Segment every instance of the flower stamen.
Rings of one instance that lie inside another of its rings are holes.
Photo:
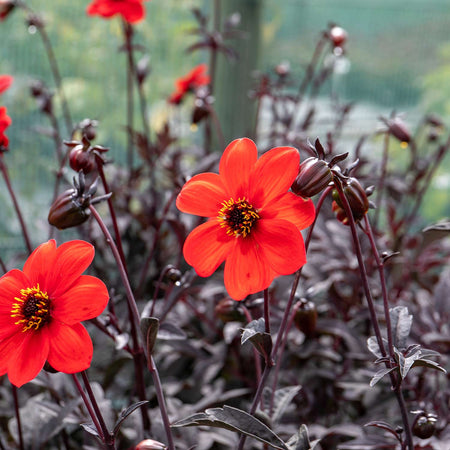
[[[232,197],[230,200],[222,202],[222,208],[219,210],[218,217],[221,227],[226,228],[227,235],[231,235],[245,237],[249,235],[254,224],[260,217],[257,210],[247,201],[245,197],[243,198],[239,198],[236,202]]]
[[[36,331],[50,321],[50,302],[47,292],[43,292],[38,285],[32,288],[20,289],[20,297],[15,297],[16,303],[13,304],[11,311],[11,317],[19,319],[15,323],[15,325],[23,324],[22,333],[31,329]]]

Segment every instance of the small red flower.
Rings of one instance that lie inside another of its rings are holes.
[[[13,81],[13,77],[9,75],[0,75],[0,94],[7,90],[9,88]]]
[[[87,8],[87,14],[92,16],[94,15],[98,15],[108,19],[118,14],[122,16],[125,21],[129,23],[136,23],[144,19],[145,15],[145,10],[143,2],[148,0],[94,0]]]
[[[207,64],[200,64],[190,71],[187,75],[176,80],[175,84],[176,88],[175,92],[169,97],[169,102],[173,104],[179,104],[187,93],[192,91],[201,86],[206,85],[210,83],[210,77],[206,74],[207,68]]]
[[[53,369],[66,373],[75,373],[87,369],[90,365],[93,352],[93,346],[89,334],[80,322],[100,315],[108,302],[109,296],[105,284],[96,277],[82,274],[92,261],[94,256],[94,247],[85,241],[69,241],[57,247],[54,240],[50,240],[37,248],[26,261],[23,270],[13,269],[0,278],[0,375],[7,374],[12,384],[19,387],[35,378],[47,361]]]
[[[205,173],[196,175],[185,184],[177,198],[177,206],[181,211],[209,218],[207,222],[194,229],[186,239],[183,250],[186,261],[195,268],[198,275],[205,277],[210,276],[224,260],[224,282],[229,295],[236,300],[242,300],[248,295],[266,289],[276,276],[292,274],[307,262],[303,240],[300,230],[306,228],[313,222],[315,215],[314,206],[311,200],[298,197],[288,190],[297,175],[300,157],[297,149],[290,147],[278,147],[268,151],[258,159],[256,146],[251,140],[244,138],[233,141],[225,150],[220,161],[219,173]]]
[[[9,127],[12,122],[11,118],[7,115],[7,108],[5,107],[0,107],[0,148],[7,148],[9,144],[9,142],[8,137],[4,134],[5,130]]]

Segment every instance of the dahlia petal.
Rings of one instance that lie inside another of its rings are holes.
[[[5,91],[9,88],[12,83],[14,79],[11,75],[0,75],[0,93],[4,92]]]
[[[296,195],[291,192],[286,192],[286,193],[277,198],[273,199],[270,203],[265,206],[264,211],[261,212],[261,218],[274,218],[287,220],[295,225],[298,229],[304,229],[310,226],[313,222],[315,218],[315,208],[311,199],[306,199]]]
[[[121,14],[125,21],[132,23],[138,22],[144,18],[145,10],[141,1],[137,0],[121,0],[117,1],[105,0],[95,0],[87,7],[86,11],[88,15],[99,15],[107,19],[112,17],[117,14]]]
[[[229,196],[226,192],[225,187],[219,175],[214,173],[204,173],[192,177],[183,187],[176,200],[176,205],[178,209],[186,213],[197,215],[204,217],[216,217],[223,201],[229,200]]]
[[[268,263],[264,258],[258,246],[251,236],[244,238],[238,238],[232,250],[225,263],[224,276],[224,283],[228,293],[234,300],[242,300],[248,295],[264,290],[269,286],[276,275]]]
[[[97,278],[87,275],[81,275],[73,285],[69,289],[59,296],[53,299],[52,306],[52,317],[57,320],[67,325],[73,325],[82,321],[91,319],[100,315],[104,310],[108,302],[109,298],[108,290],[103,282]]]
[[[92,341],[87,331],[82,324],[77,324],[70,326],[60,323],[55,320],[49,326],[49,332],[52,336],[48,356],[48,362],[54,369],[64,373],[75,373],[88,369],[91,363],[93,352],[93,346]]]
[[[257,149],[255,143],[251,140],[247,138],[243,138],[232,141],[225,149],[220,161],[219,167],[219,171],[227,190],[235,200],[246,195],[245,191],[248,185],[249,177],[252,170],[257,160]]]
[[[56,250],[54,262],[52,266],[47,266],[47,283],[45,287],[52,298],[56,298],[66,291],[88,267],[93,260],[95,251],[93,246],[87,242],[79,240],[73,240],[60,245]],[[40,287],[44,288],[44,285]]]
[[[25,286],[23,287],[35,287],[38,283],[42,289],[47,289],[48,284],[47,279],[51,274],[51,270],[48,269],[53,267],[56,254],[56,243],[54,239],[42,244],[35,249],[24,264],[23,271],[30,281],[33,286]]]
[[[277,274],[282,275],[292,274],[306,263],[306,254],[303,239],[301,234],[294,224],[285,220],[277,219],[259,220],[257,226],[252,234],[256,242],[260,246],[262,256],[264,259]]]
[[[236,238],[227,235],[224,229],[220,227],[219,222],[215,219],[213,219],[195,228],[188,236],[184,244],[183,253],[186,261],[189,265],[193,266],[199,276],[206,277],[211,275],[226,258],[233,246]]]
[[[289,190],[298,173],[300,158],[298,150],[292,147],[277,147],[268,151],[259,158],[255,165],[250,177],[249,192],[250,200],[256,208],[261,208],[275,198]]]
[[[10,338],[9,346],[12,348],[15,343],[14,353],[10,357],[8,361],[8,378],[13,385],[19,387],[35,378],[42,369],[48,356],[49,346],[49,338],[47,329],[45,327],[37,332],[33,331],[29,331],[22,333],[17,333]]]
[[[21,327],[15,326],[15,318],[11,316],[11,310],[16,297],[20,295],[20,290],[29,287],[30,282],[26,276],[21,270],[13,269],[0,278],[0,339],[4,339],[17,332],[17,331],[21,331]]]

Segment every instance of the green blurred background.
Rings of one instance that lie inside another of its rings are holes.
[[[221,57],[216,86],[216,105],[224,127],[227,141],[246,133],[249,125],[236,115],[236,111],[252,111],[245,89],[251,86],[253,70],[268,70],[281,62],[289,61],[293,75],[300,76],[309,60],[320,34],[332,21],[346,29],[349,35],[345,58],[322,93],[325,111],[330,88],[344,101],[355,101],[356,105],[344,130],[343,142],[352,147],[361,134],[375,130],[380,124],[379,115],[388,116],[393,110],[403,113],[404,120],[413,127],[426,112],[438,113],[449,124],[450,110],[450,2],[446,0],[282,0],[221,0],[222,18],[238,9],[242,15],[241,29],[248,32],[247,38],[235,44],[242,61],[233,64]],[[85,16],[88,0],[30,0],[26,3],[44,17],[64,81],[64,89],[69,101],[74,122],[88,117],[101,121],[97,143],[111,148],[111,154],[117,162],[123,161],[126,142],[125,54],[117,52],[123,39],[119,20]],[[0,24],[0,74],[11,74],[16,78],[12,88],[1,97],[1,104],[7,106],[14,123],[7,132],[10,139],[10,153],[6,156],[15,188],[24,208],[26,219],[36,237],[44,239],[49,230],[46,220],[51,194],[52,174],[56,167],[53,142],[35,130],[48,128],[48,119],[38,112],[35,100],[29,95],[29,83],[35,79],[44,80],[49,87],[54,86],[41,40],[32,27],[27,29],[24,12],[17,10]],[[196,25],[191,9],[199,8],[212,19],[214,0],[152,0],[146,3],[146,20],[136,26],[135,42],[141,44],[150,58],[151,72],[146,84],[152,130],[158,129],[175,111],[165,101],[173,90],[175,80],[200,62],[210,60],[206,52],[186,53],[185,49],[197,39],[190,32]],[[424,203],[423,214],[430,223],[450,214],[450,163],[449,158],[434,180],[433,197]],[[0,191],[0,247],[6,249],[21,246],[17,221],[3,182]],[[188,123],[189,104],[174,114]],[[183,136],[193,140],[201,138],[188,125]],[[311,139],[321,135],[322,127],[312,129]]]

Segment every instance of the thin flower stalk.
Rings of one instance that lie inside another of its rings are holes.
[[[107,427],[100,409],[97,402],[85,370],[81,374],[83,382],[91,404],[101,430],[103,436],[104,442],[106,449],[115,450],[114,439],[114,435],[109,431]]]
[[[104,432],[93,409],[91,404],[78,379],[76,374],[72,374],[72,378],[76,387],[82,398],[88,412],[98,433],[101,440],[105,442]]]
[[[20,224],[21,229],[23,237],[28,253],[31,253],[33,249],[29,235],[27,227],[13,188],[10,179],[8,170],[3,155],[0,155],[0,169],[2,173],[5,183],[9,193]]]
[[[159,407],[160,409],[164,427],[165,429],[168,442],[168,450],[175,450],[175,448],[169,419],[165,400],[163,392],[162,385],[156,365],[154,361],[153,356],[150,355],[148,361],[148,368],[152,376],[154,384]]]
[[[379,255],[376,245],[375,239],[371,225],[367,213],[364,217],[365,223],[365,228],[364,230],[369,240],[373,255],[374,255],[378,270],[379,274],[383,303],[386,325],[386,330],[388,345],[389,355],[392,362],[394,359],[394,349],[391,323],[389,311],[389,302],[386,282],[384,270],[384,265]]]
[[[288,333],[292,326],[295,313],[294,309],[291,313],[293,303],[302,271],[302,267],[296,274],[291,289],[291,291],[288,303],[285,309],[280,328],[274,348],[273,357],[277,356],[277,360],[281,360],[287,340]],[[316,206],[316,215],[314,221],[308,230],[307,236],[305,240],[305,248],[307,254],[309,246],[311,240],[313,231],[315,226],[321,209],[326,198],[333,191],[333,186],[329,186],[324,190],[319,199]],[[275,391],[278,383],[278,379],[280,368],[280,364],[275,365],[272,387],[271,404],[270,412],[272,412]]]
[[[255,363],[255,369],[257,385],[259,385],[261,380],[261,376],[262,374],[260,360],[261,362],[261,357],[256,348],[253,348],[253,352]],[[249,310],[244,306],[246,305],[242,305],[242,309],[247,320],[247,323],[250,323],[253,319]]]
[[[19,448],[20,450],[24,450],[25,449],[24,445],[22,429],[20,413],[18,396],[17,392],[17,388],[15,385],[11,384],[13,397],[15,414],[17,423],[17,429],[19,441]]]
[[[377,193],[376,202],[377,207],[375,211],[374,224],[376,229],[379,222],[379,216],[381,208],[383,194],[385,181],[387,173],[388,153],[389,151],[390,133],[386,132],[384,136],[383,151],[382,155],[381,168],[380,176],[379,177],[376,192]]]
[[[349,220],[354,247],[358,262],[362,282],[369,309],[371,321],[379,348],[380,352],[384,358],[387,355],[382,338],[378,321],[375,310],[373,298],[370,289],[367,272],[365,266],[355,222],[353,218],[353,214],[340,182],[338,179],[335,179],[335,186],[338,193],[346,214]],[[413,450],[413,442],[406,406],[401,388],[401,382],[397,382],[394,375],[391,372],[390,376],[392,385],[395,392],[401,415],[406,439],[404,449]]]
[[[107,200],[108,207],[113,227],[116,240],[115,240],[120,257],[125,270],[126,270],[126,262],[124,253],[123,248],[122,241],[115,211],[112,200],[110,195]],[[104,172],[103,167],[104,162],[100,156],[96,155],[95,157],[98,173],[102,182],[105,193],[105,195],[109,194],[111,191]]]
[[[135,369],[136,385],[140,401],[146,400],[145,388],[143,374],[143,367],[144,351],[138,333],[140,321],[140,316],[130,283],[118,249],[112,237],[98,212],[96,210],[93,205],[89,205],[89,209],[99,225],[114,256],[126,293],[127,303],[130,317],[131,329],[131,334],[133,342],[133,358]],[[144,429],[150,430],[150,420],[146,410],[142,406],[141,411]]]

